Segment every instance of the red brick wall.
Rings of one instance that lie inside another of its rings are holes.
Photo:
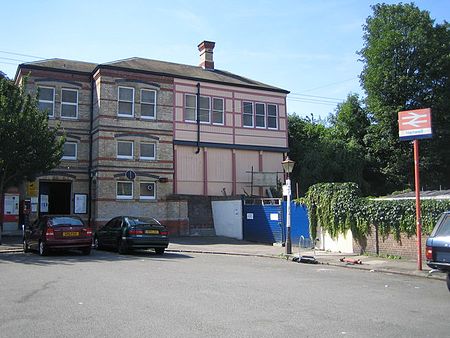
[[[383,255],[394,255],[409,259],[417,259],[417,237],[414,235],[409,237],[403,233],[397,241],[392,234],[384,237],[380,235],[378,238],[378,254]],[[360,254],[368,253],[371,254],[377,254],[376,227],[371,225],[371,233],[361,240],[353,239],[353,252]],[[428,236],[422,236],[422,257],[425,261],[425,244]]]

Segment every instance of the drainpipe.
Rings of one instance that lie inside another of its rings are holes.
[[[93,154],[93,111],[94,89],[94,77],[93,79],[94,74],[92,74],[91,83],[91,97],[90,118],[89,141],[89,152],[88,181],[88,222],[90,227],[92,227],[92,190],[92,183],[93,177],[92,166],[93,158],[92,160]]]
[[[199,148],[200,140],[200,83],[197,83],[197,87],[196,104],[197,125],[197,151],[194,153],[197,154],[200,152],[200,146]]]

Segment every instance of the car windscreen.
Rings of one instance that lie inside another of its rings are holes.
[[[84,226],[83,222],[80,219],[71,217],[57,217],[49,219],[50,223],[53,227],[58,226]]]
[[[160,225],[160,223],[156,220],[152,218],[140,218],[126,217],[126,220],[130,226],[149,225]]]
[[[438,223],[438,225],[434,230],[431,236],[433,237],[438,236],[450,236],[450,214],[444,214]]]

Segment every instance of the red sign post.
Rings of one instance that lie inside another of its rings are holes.
[[[413,140],[414,150],[414,161],[415,183],[416,211],[416,227],[417,243],[418,247],[417,254],[418,270],[422,270],[422,225],[421,218],[420,195],[419,159],[419,139],[428,138],[432,138],[431,119],[431,109],[427,108],[428,109],[421,109],[406,111],[402,111],[398,113],[399,132],[400,140]]]

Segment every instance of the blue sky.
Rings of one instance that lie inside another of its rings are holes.
[[[288,112],[303,116],[326,117],[351,92],[362,93],[358,77],[363,66],[355,52],[362,48],[362,26],[371,12],[370,6],[378,2],[365,0],[298,0],[256,1],[244,0],[202,1],[198,0],[158,1],[131,0],[125,1],[46,0],[34,1],[15,0],[1,2],[2,18],[0,22],[0,69],[13,79],[18,63],[33,61],[43,58],[60,58],[101,63],[136,56],[198,66],[199,56],[197,45],[204,40],[215,41],[214,59],[216,68],[225,70],[291,91],[288,97]],[[428,10],[437,23],[450,20],[450,2],[446,0],[421,0],[414,3],[420,8]],[[383,1],[388,4],[398,1]]]

